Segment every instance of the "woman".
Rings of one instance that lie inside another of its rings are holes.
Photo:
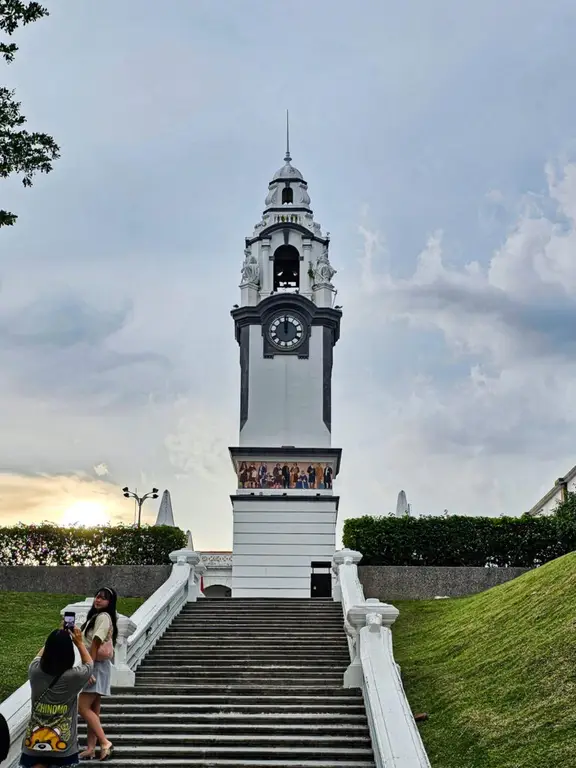
[[[48,637],[44,647],[30,665],[28,675],[30,681],[32,710],[24,740],[20,764],[26,768],[52,768],[56,766],[78,765],[77,721],[78,709],[78,695],[92,674],[93,662],[84,645],[81,631],[76,626],[72,633],[66,629],[55,630]],[[82,665],[75,667],[74,645],[79,649]]]
[[[113,589],[107,587],[98,591],[82,628],[85,644],[95,662],[93,673],[80,696],[79,703],[80,714],[88,726],[87,748],[80,755],[80,760],[95,760],[96,743],[100,745],[100,761],[110,760],[113,752],[113,745],[106,737],[100,721],[101,697],[110,695],[112,666],[112,658],[102,658],[105,648],[116,645],[117,635],[117,615],[116,611],[117,595]]]

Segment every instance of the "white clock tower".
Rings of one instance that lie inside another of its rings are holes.
[[[335,291],[332,282],[335,272],[329,261],[329,237],[314,220],[307,184],[299,170],[292,165],[288,146],[284,163],[271,180],[262,218],[246,241],[241,286],[241,305],[232,311],[240,354],[241,381],[239,445],[230,449],[238,480],[238,488],[233,497],[233,546],[232,597],[329,597],[331,588],[330,563],[334,552],[338,499],[333,492],[333,482],[339,471],[341,449],[331,448],[331,383],[333,348],[339,337],[341,311],[334,307]]]

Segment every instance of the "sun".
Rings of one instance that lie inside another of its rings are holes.
[[[91,500],[78,500],[66,509],[63,513],[60,525],[67,527],[79,526],[80,527],[89,527],[100,526],[109,524],[110,520],[107,505],[97,501]]]

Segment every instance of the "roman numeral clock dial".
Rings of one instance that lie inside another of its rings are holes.
[[[277,349],[287,351],[298,347],[303,341],[305,337],[305,333],[303,323],[299,318],[287,313],[275,317],[271,322],[269,328],[269,337],[271,342]]]

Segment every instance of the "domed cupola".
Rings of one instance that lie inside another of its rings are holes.
[[[288,210],[294,211],[297,209],[303,213],[312,213],[310,207],[310,197],[308,191],[308,186],[300,171],[292,165],[289,150],[287,150],[284,165],[274,175],[269,185],[269,190],[266,198],[264,215],[274,212],[280,215]]]
[[[287,151],[284,160],[284,166],[277,171],[276,172],[273,177],[273,182],[278,181],[305,181],[300,171],[291,164],[291,157],[289,151]]]

